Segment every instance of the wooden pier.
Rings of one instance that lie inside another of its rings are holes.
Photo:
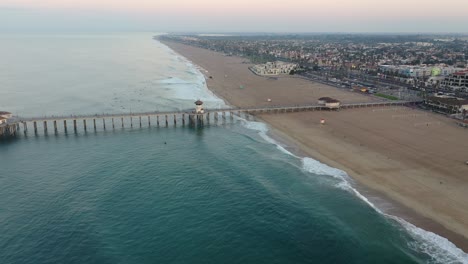
[[[33,128],[31,132],[37,135],[42,131],[44,135],[52,132],[56,134],[61,132],[68,133],[70,130],[77,134],[80,130],[85,132],[110,129],[115,129],[120,126],[121,128],[138,126],[140,128],[144,126],[150,127],[153,125],[157,127],[163,126],[166,127],[179,125],[184,126],[188,123],[189,127],[201,127],[206,123],[233,120],[237,117],[248,119],[252,116],[259,114],[275,114],[310,111],[333,111],[356,108],[414,105],[420,102],[413,101],[385,101],[382,102],[342,104],[339,109],[331,109],[322,105],[271,106],[261,107],[237,108],[213,109],[205,110],[204,113],[196,113],[192,110],[165,112],[147,112],[124,114],[106,114],[62,116],[27,118],[16,117],[15,123],[0,125],[0,137],[14,136],[21,131],[25,134],[30,133],[30,128]]]

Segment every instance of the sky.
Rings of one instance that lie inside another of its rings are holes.
[[[0,32],[45,31],[137,31],[172,32],[422,32],[468,32],[468,0],[293,0],[127,0],[0,0]]]

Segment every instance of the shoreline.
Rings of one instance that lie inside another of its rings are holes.
[[[440,224],[424,216],[419,214],[409,207],[404,204],[399,202],[380,192],[370,189],[358,181],[355,177],[354,172],[350,169],[345,167],[339,163],[324,156],[302,144],[288,135],[262,119],[263,118],[257,118],[262,122],[266,123],[270,128],[268,135],[284,148],[300,158],[311,158],[329,166],[335,168],[345,171],[352,181],[349,183],[354,190],[369,200],[362,202],[371,203],[374,207],[385,217],[389,217],[394,221],[398,218],[427,232],[431,232],[443,238],[447,239],[464,252],[468,252],[468,245],[464,237],[446,228]]]
[[[351,185],[355,188],[357,192],[363,193],[366,198],[373,204],[387,216],[395,216],[426,230],[437,234],[445,238],[447,238],[459,248],[467,253],[468,249],[468,242],[464,236],[450,230],[436,221],[426,216],[421,214],[401,201],[395,199],[384,193],[374,189],[360,181],[358,174],[350,168],[316,151],[303,142],[291,135],[284,129],[278,126],[277,122],[273,122],[261,115],[255,117],[265,123],[270,127],[269,135],[281,145],[288,150],[301,158],[310,157],[320,162],[345,171],[353,181]],[[228,105],[242,106],[228,99],[229,93],[220,92],[213,88],[212,84],[210,88],[210,79],[206,72],[202,72],[208,89],[213,93],[224,101]],[[206,66],[201,65],[192,59],[181,53],[173,48],[170,43],[159,41],[163,44],[167,46],[172,50],[199,68],[208,70]],[[382,200],[385,205],[386,208],[382,209]],[[249,72],[248,65],[244,64]],[[309,79],[305,81],[311,82]],[[285,79],[291,77],[284,77]]]

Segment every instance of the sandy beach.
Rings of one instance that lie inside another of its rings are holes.
[[[468,167],[465,163],[468,159],[468,130],[456,126],[453,120],[420,110],[403,107],[355,109],[329,112],[307,112],[257,116],[273,128],[273,134],[302,156],[308,156],[334,167],[344,170],[355,180],[356,187],[378,204],[378,200],[383,198],[391,206],[379,207],[386,212],[397,215],[418,226],[447,238],[468,253]],[[267,78],[254,75],[248,68],[249,64],[244,58],[224,56],[220,53],[176,43],[163,42],[169,47],[201,67],[206,76],[208,88],[232,105],[242,107],[276,104],[280,105],[315,104],[318,98],[325,96],[336,98],[345,103],[377,101],[377,98],[293,77]],[[326,120],[325,126],[318,123],[322,118]]]

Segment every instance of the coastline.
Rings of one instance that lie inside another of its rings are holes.
[[[249,90],[249,94],[243,94],[243,89],[238,88],[243,83],[255,84],[260,77],[263,81],[259,84],[267,83],[274,101],[280,100],[286,96],[294,103],[300,104],[322,95],[331,93],[342,101],[349,102],[372,100],[371,98],[345,91],[336,91],[322,84],[314,84],[307,80],[284,77],[279,83],[251,74],[244,59],[229,57],[227,64],[219,64],[227,61],[223,56],[211,51],[205,53],[213,54],[210,62],[196,61],[188,50],[180,51],[182,44],[176,43],[161,42],[202,69],[207,69],[212,75],[212,67],[224,67],[225,78],[220,82],[216,82],[220,75],[219,73],[212,79],[204,73],[208,89],[228,104],[237,106],[268,105],[266,99],[271,94],[263,88],[256,91]],[[359,192],[365,193],[367,198],[386,214],[399,216],[406,221],[448,239],[464,251],[468,252],[468,241],[465,233],[453,231],[460,231],[464,226],[459,227],[447,226],[446,222],[435,220],[433,215],[422,213],[423,210],[413,203],[400,197],[389,195],[388,191],[384,191],[374,183],[367,181],[360,171],[355,171],[352,166],[337,161],[324,154],[317,151],[308,139],[292,133],[291,129],[298,128],[298,125],[291,122],[289,128],[282,127],[285,118],[298,121],[305,118],[301,115],[284,114],[276,117],[268,116],[257,116],[258,119],[266,123],[272,128],[269,134],[282,145],[301,157],[311,157],[323,163],[347,172],[354,181],[353,185]],[[299,88],[294,95],[283,89],[289,85],[294,85]],[[252,76],[246,75],[233,65],[237,63],[242,64]],[[378,202],[382,200],[391,205],[383,210]],[[318,127],[303,127],[311,130],[309,132]],[[335,143],[335,147],[340,147],[340,143]],[[211,68],[207,67],[208,63],[212,63]],[[390,191],[396,186],[390,186]],[[344,154],[356,153],[352,151]],[[200,49],[193,46],[192,49]],[[242,76],[242,83],[241,79],[237,76]]]

